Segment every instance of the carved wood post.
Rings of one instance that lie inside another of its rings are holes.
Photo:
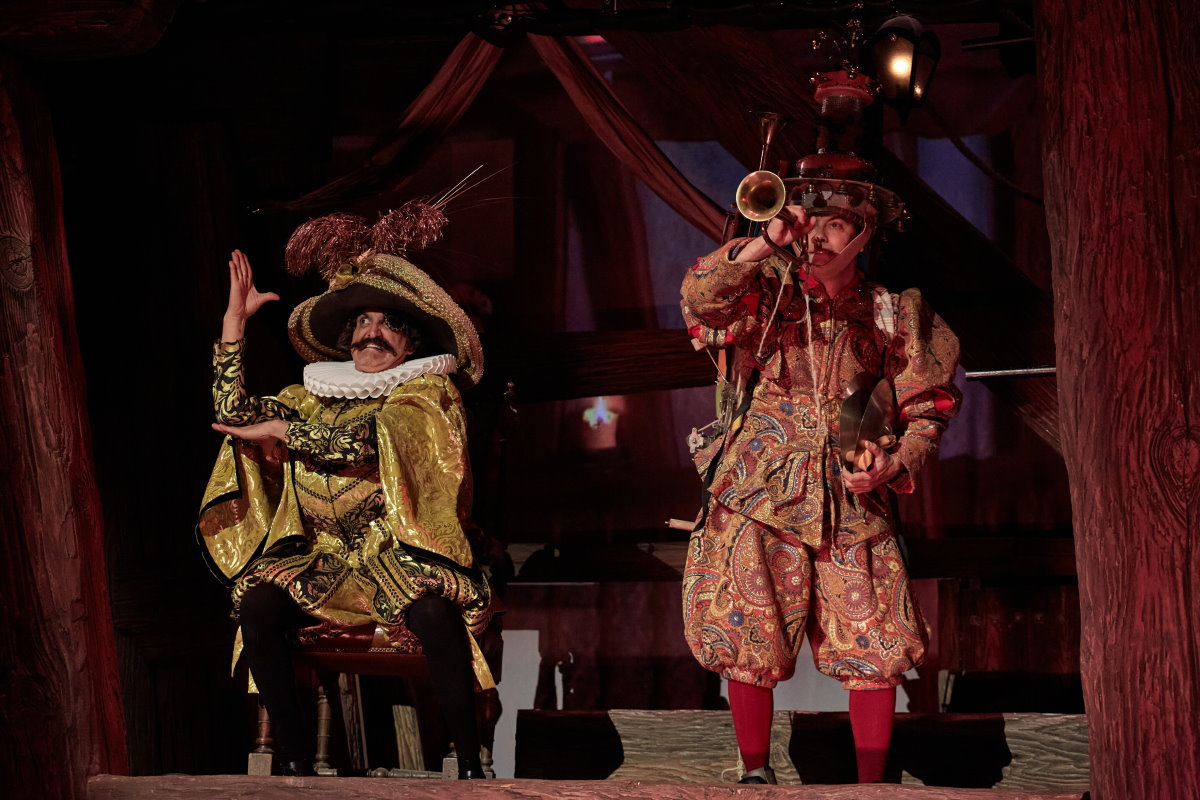
[[[63,237],[59,173],[49,119],[12,57],[0,56],[0,454],[0,607],[0,672],[4,686],[0,701],[0,771],[7,785],[44,798],[83,798],[88,775],[127,771],[125,732],[106,579],[100,500],[93,477],[82,365],[78,351],[73,299]],[[120,336],[122,310],[114,303],[114,337]]]
[[[332,714],[324,684],[318,677],[317,694],[317,742],[314,765],[314,770],[330,770],[331,766],[329,762],[332,721]]]
[[[1082,667],[1089,720],[1093,799],[1102,800],[1200,796],[1200,528],[1200,207],[1199,22],[1193,6],[1168,0],[1042,0],[1038,30],[1039,59],[1046,110],[1044,145],[1047,219],[1052,248],[1062,449],[1070,472],[1082,614]]]

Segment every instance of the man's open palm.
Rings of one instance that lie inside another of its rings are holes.
[[[263,293],[256,289],[251,268],[247,256],[239,250],[234,250],[229,261],[230,273],[230,289],[228,306],[226,314],[240,320],[244,320],[256,313],[265,303],[279,299],[278,294],[271,292]]]

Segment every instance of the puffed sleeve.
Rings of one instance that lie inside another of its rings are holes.
[[[762,298],[763,288],[759,280],[765,261],[775,258],[773,255],[762,261],[732,261],[730,255],[751,240],[744,238],[733,240],[700,259],[688,270],[681,288],[683,317],[691,335],[705,345],[721,347],[746,338],[761,326],[756,316]]]
[[[941,434],[960,408],[962,397],[953,380],[959,357],[958,339],[942,319],[925,303],[919,290],[910,288],[898,296],[896,336],[889,347],[886,373],[893,383],[898,407],[898,448],[896,452],[905,469],[888,484],[894,491],[904,493],[914,491],[916,475],[929,456],[936,452]]]

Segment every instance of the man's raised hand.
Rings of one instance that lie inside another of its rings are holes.
[[[222,340],[231,342],[241,339],[244,333],[245,321],[262,307],[265,303],[279,299],[278,293],[270,292],[259,292],[255,286],[252,271],[247,256],[239,250],[234,250],[229,261],[230,279],[229,299],[223,322]]]

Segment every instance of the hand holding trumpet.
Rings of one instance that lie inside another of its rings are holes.
[[[753,221],[768,224],[763,235],[744,246],[736,257],[735,261],[758,261],[773,253],[779,254],[792,264],[804,261],[804,239],[815,224],[803,207],[798,205],[786,205],[788,194],[783,180],[776,173],[761,169],[746,176],[737,187],[735,203],[741,215]],[[790,244],[792,252],[783,249]]]
[[[800,243],[802,252],[804,239],[813,229],[816,223],[803,207],[798,205],[784,206],[769,222],[765,234],[773,242],[780,247],[786,247],[795,243]],[[739,261],[759,261],[776,251],[764,237],[760,236],[744,246],[734,260]]]

